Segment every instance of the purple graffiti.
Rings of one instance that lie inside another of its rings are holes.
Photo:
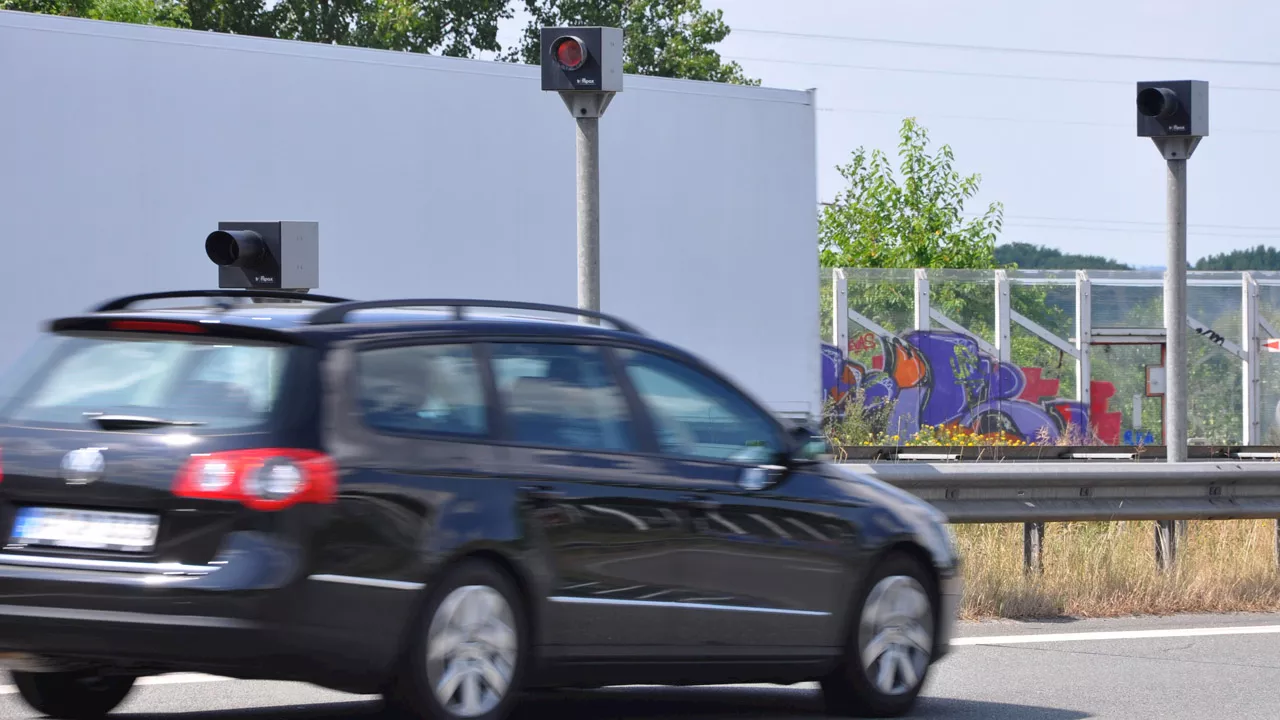
[[[822,347],[824,393],[837,403],[861,390],[865,407],[878,408],[893,402],[885,432],[905,438],[913,437],[924,426],[959,426],[981,434],[1000,433],[1030,442],[1058,443],[1064,436],[1083,439],[1089,423],[1090,409],[1078,401],[1052,397],[1057,391],[1057,382],[1041,380],[1039,369],[1030,369],[1036,382],[1029,384],[1027,371],[1011,363],[1002,363],[981,349],[975,340],[963,334],[946,331],[912,331],[899,336],[878,337],[879,350],[870,367],[848,358],[839,348],[825,343]]]

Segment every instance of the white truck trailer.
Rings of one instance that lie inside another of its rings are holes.
[[[454,296],[576,304],[574,125],[559,97],[541,91],[538,70],[533,67],[0,11],[0,368],[13,361],[43,321],[122,293],[217,286],[217,270],[204,255],[203,238],[222,221],[316,220],[321,237],[320,292],[360,298]],[[821,402],[817,270],[815,112],[812,93],[631,76],[602,120],[601,307],[701,355],[723,369],[778,412],[817,414]]]

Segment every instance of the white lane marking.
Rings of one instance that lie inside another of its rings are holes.
[[[1112,631],[1001,636],[957,637],[951,639],[951,645],[968,646],[1045,643],[1057,642],[1164,638],[1235,635],[1280,634],[1280,625],[1206,628],[1177,628],[1158,630]],[[186,684],[228,681],[232,678],[194,673],[174,673],[164,675],[145,677],[138,680],[138,686]],[[17,693],[16,686],[2,685],[0,689],[0,696]],[[747,684],[743,685],[735,684],[720,687],[766,687],[762,685]],[[651,687],[643,685],[616,686],[619,687]]]
[[[137,686],[187,684],[227,681],[233,679],[231,678],[194,673],[175,673],[163,675],[140,678],[137,682]],[[0,689],[0,695],[8,695],[17,693],[17,688],[12,685],[2,685]]]
[[[1280,634],[1280,625],[1204,628],[1177,628],[1154,630],[1110,631],[1025,635],[964,637],[952,638],[951,645],[994,645],[1106,640],[1119,640],[1231,635]]]

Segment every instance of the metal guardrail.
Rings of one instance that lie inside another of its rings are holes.
[[[1280,518],[1280,463],[1260,461],[1204,461],[1181,464],[1093,461],[1079,463],[1045,462],[913,462],[843,463],[844,467],[889,483],[918,496],[938,508],[954,523],[1035,523],[1068,521],[1269,519]]]
[[[1275,519],[1275,562],[1280,568],[1280,455],[1273,447],[1201,448],[1185,463],[1167,464],[1161,451],[1144,457],[1118,448],[1053,449],[1050,459],[1032,454],[1045,448],[1014,448],[992,460],[981,459],[999,448],[856,448],[857,453],[836,453],[845,467],[896,486],[934,505],[954,524],[1023,523],[1024,568],[1031,573],[1041,571],[1046,522],[1099,521],[1154,521],[1155,562],[1162,570],[1172,568],[1189,520]],[[859,462],[849,456],[873,455],[880,462]]]
[[[836,449],[836,456],[844,462],[872,462],[900,460],[1001,462],[1012,461],[1166,461],[1167,449],[1162,445],[1136,446],[1074,446],[1032,445],[1015,447],[1005,446],[844,446]],[[1229,459],[1238,460],[1280,460],[1280,446],[1204,445],[1188,446],[1187,459],[1192,461]]]

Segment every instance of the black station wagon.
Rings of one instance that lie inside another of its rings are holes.
[[[524,692],[561,687],[819,682],[830,711],[846,715],[900,715],[913,704],[931,664],[946,652],[959,592],[958,564],[942,514],[913,496],[825,461],[828,448],[810,431],[782,421],[699,359],[607,315],[537,304],[432,299],[359,302],[302,293],[214,290],[133,295],[55,322],[0,383],[0,658],[27,703],[54,718],[98,718],[118,706],[141,676],[183,671],[242,678],[304,681],[343,691],[384,694],[391,709],[426,718],[502,718]]]

